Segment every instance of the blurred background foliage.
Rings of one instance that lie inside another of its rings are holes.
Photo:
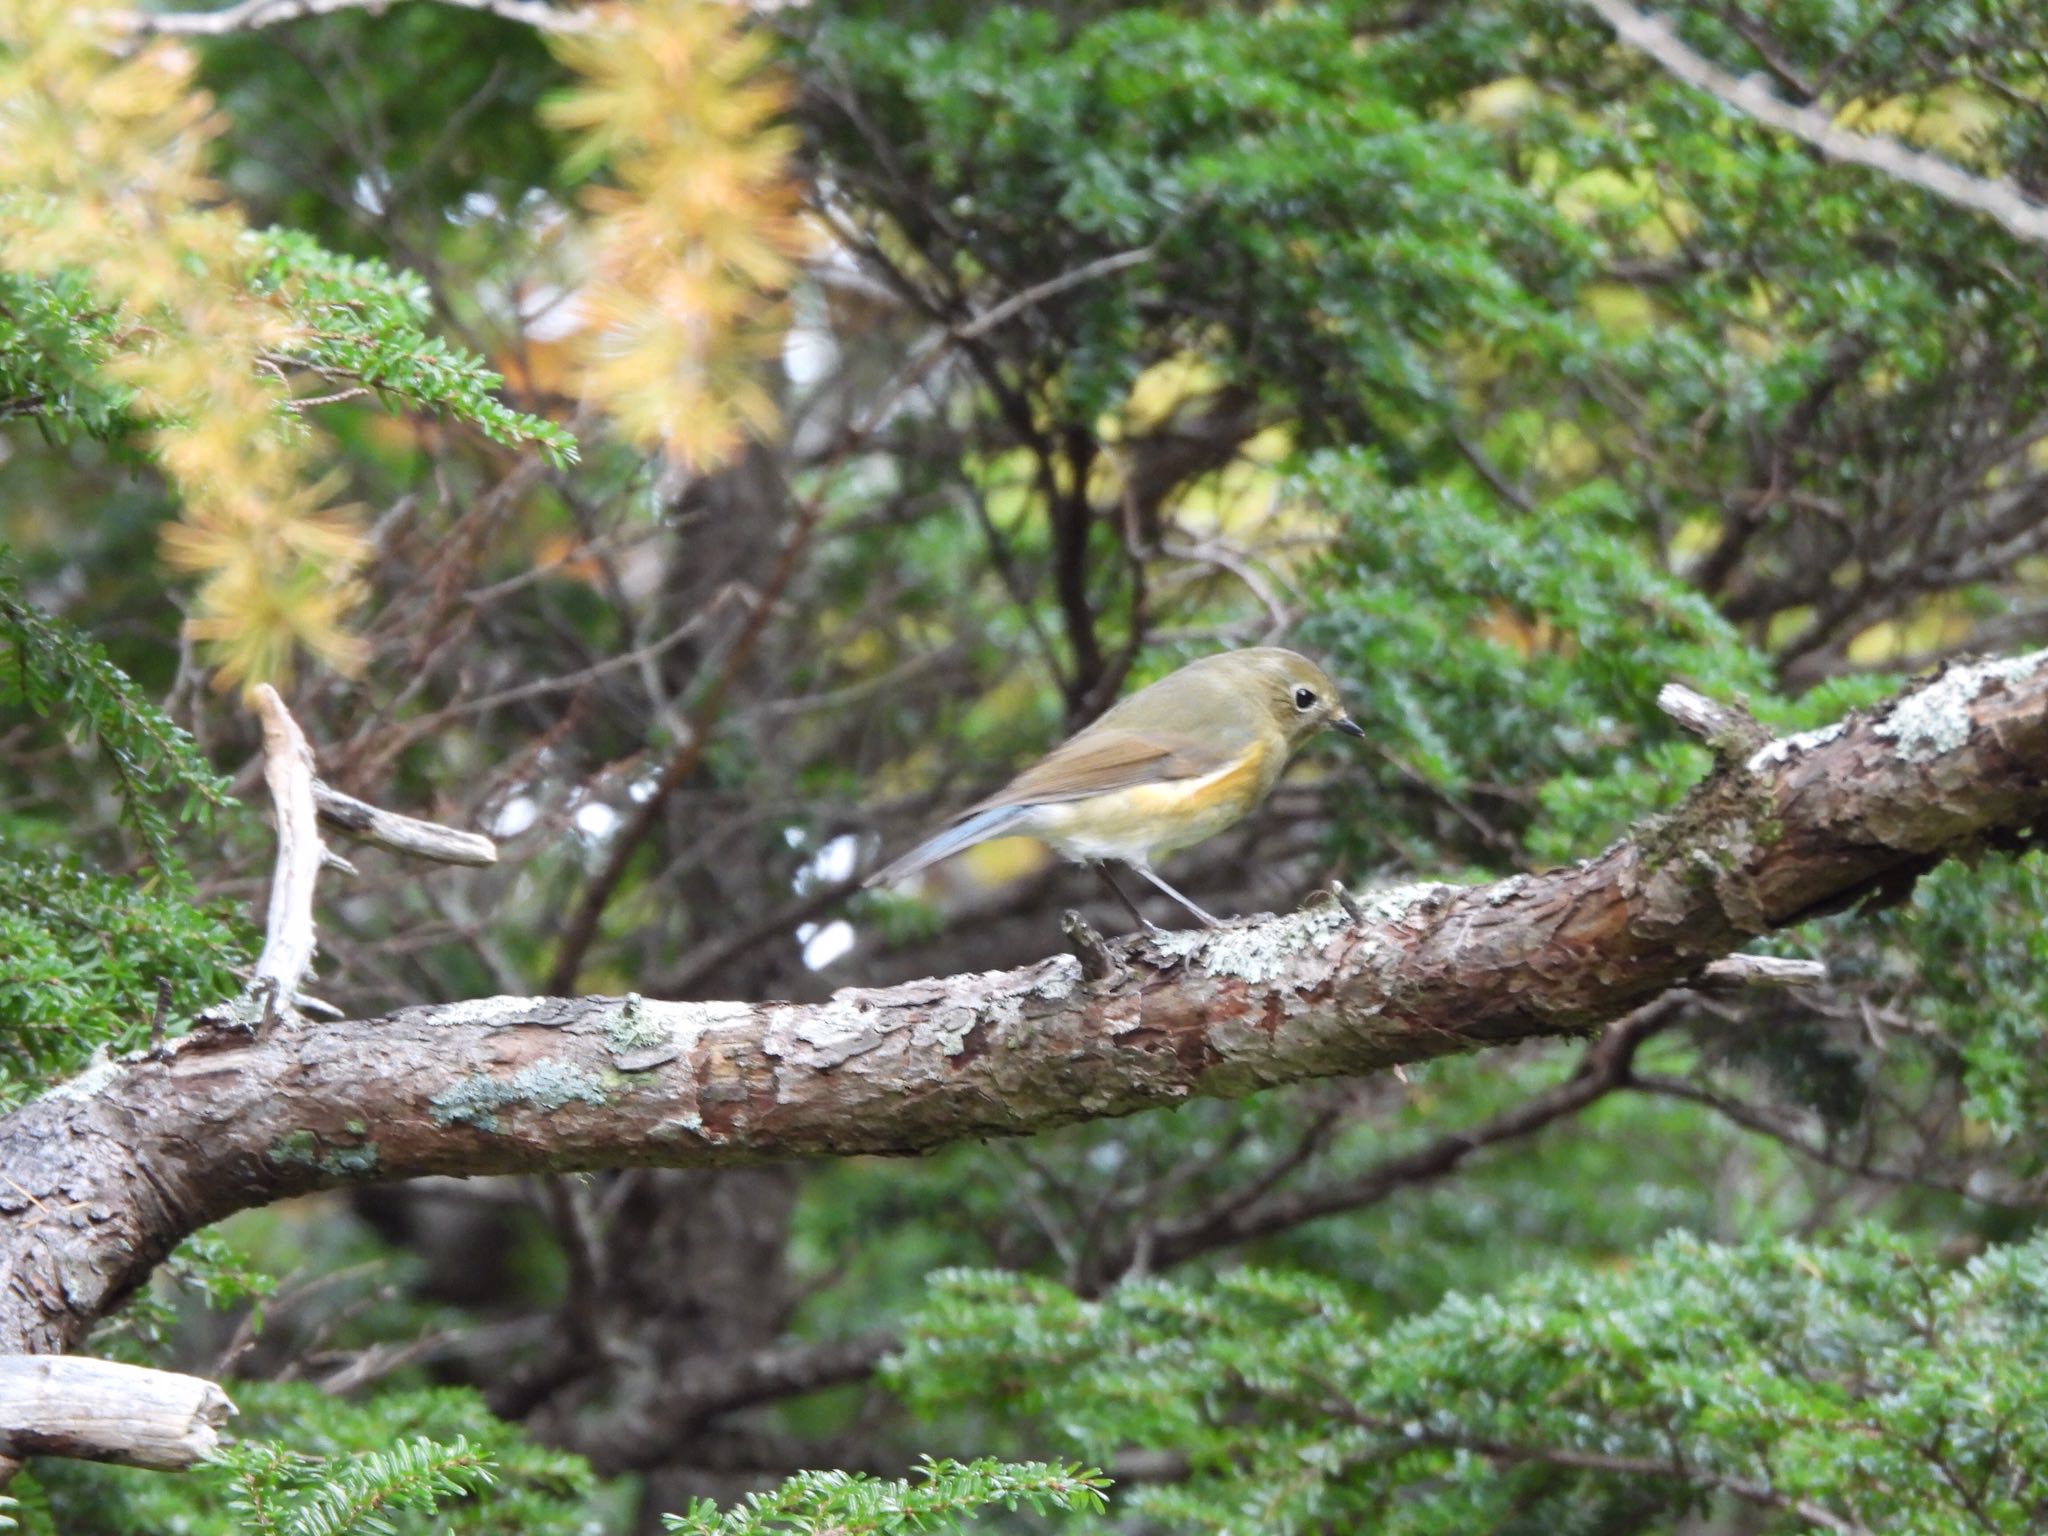
[[[1179,859],[1171,878],[1222,911],[1285,907],[1325,882],[1494,876],[1575,859],[1676,798],[1706,765],[1651,702],[1676,677],[1789,730],[1823,722],[1951,656],[2048,640],[2048,289],[2038,248],[1872,171],[1833,165],[1671,80],[1568,4],[809,4],[753,10],[676,0],[587,11],[417,1],[268,24],[260,6],[192,22],[3,0],[0,57],[0,1106],[235,990],[269,853],[238,682],[281,678],[331,783],[500,838],[496,869],[421,871],[371,851],[323,888],[320,995],[349,1012],[543,987],[756,999],[1005,965],[1047,952],[1064,906],[1116,926],[1089,883],[1023,843],[989,845],[896,892],[856,893],[857,872],[1135,685],[1215,647],[1284,639],[1327,658],[1371,740],[1316,748],[1253,822]],[[190,1478],[40,1465],[8,1489],[32,1532],[569,1531],[1042,1528],[1132,1531],[1964,1532],[2042,1525],[2045,891],[2036,861],[1937,870],[1904,902],[1774,939],[1832,966],[1821,993],[1691,1002],[1613,1034],[895,1162],[366,1188],[248,1214],[190,1244],[93,1349],[218,1376],[245,1410],[230,1458]],[[2048,200],[2048,19],[2030,4],[1740,0],[1673,12],[1688,44],[1739,76]]]

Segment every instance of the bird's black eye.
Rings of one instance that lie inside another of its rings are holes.
[[[1313,690],[1304,686],[1296,689],[1293,695],[1293,702],[1298,711],[1306,712],[1315,706],[1317,702],[1317,695]]]

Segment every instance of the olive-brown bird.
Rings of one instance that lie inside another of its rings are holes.
[[[1219,921],[1161,878],[1150,866],[1154,857],[1198,843],[1236,822],[1264,799],[1302,741],[1327,726],[1361,737],[1366,733],[1347,715],[1329,676],[1310,659],[1283,648],[1260,647],[1221,653],[1192,662],[1126,698],[993,795],[957,815],[945,828],[866,880],[869,886],[894,882],[977,843],[1008,835],[1035,835],[1069,861],[1093,865],[1141,924],[1152,927],[1109,874],[1104,861],[1122,861],[1210,927]]]

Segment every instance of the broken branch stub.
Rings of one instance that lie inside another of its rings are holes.
[[[275,811],[278,846],[266,918],[265,942],[252,977],[252,989],[273,988],[277,998],[290,1002],[310,968],[316,945],[312,899],[325,852],[318,833],[313,792],[314,766],[310,746],[276,690],[266,683],[253,689],[252,706],[261,720],[265,777]]]
[[[497,851],[491,839],[383,810],[319,782],[311,746],[275,688],[265,683],[251,691],[251,705],[262,725],[264,775],[274,806],[278,846],[266,917],[264,947],[252,975],[249,995],[295,1007],[318,944],[312,900],[320,871],[329,867],[354,875],[354,865],[321,842],[318,825],[322,820],[368,842],[402,854],[447,863],[480,866],[496,863]],[[265,1002],[265,1024],[272,1005]]]
[[[15,1461],[31,1455],[51,1455],[160,1470],[179,1470],[192,1466],[218,1447],[219,1427],[236,1409],[218,1385],[200,1378],[104,1360],[72,1356],[36,1355],[0,1357],[0,1457]]]

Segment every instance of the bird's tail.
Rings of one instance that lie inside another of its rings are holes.
[[[867,878],[863,883],[866,888],[893,883],[970,846],[1018,830],[1020,824],[1035,807],[1028,805],[1008,805],[985,809],[965,816]]]

